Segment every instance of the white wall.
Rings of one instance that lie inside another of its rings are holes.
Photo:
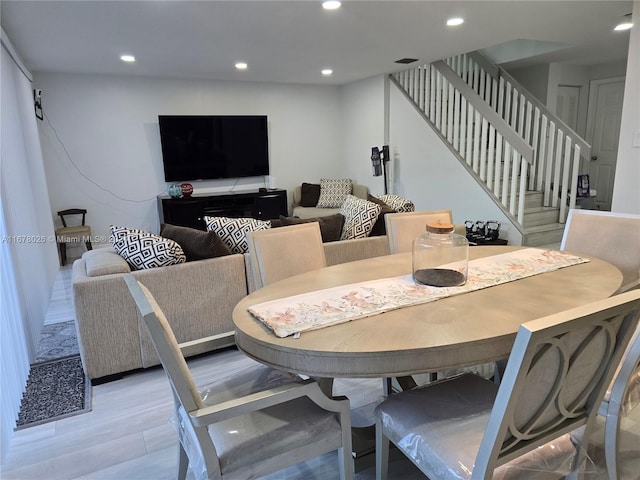
[[[509,70],[509,74],[516,80],[541,102],[546,105],[549,73],[549,65],[547,64],[534,66],[518,68]]]
[[[627,73],[625,87],[623,108],[614,187],[612,202],[612,211],[616,212],[640,214],[640,145],[636,142],[640,142],[640,5],[640,1],[633,1],[633,15],[635,26],[631,29],[627,67]]]
[[[189,80],[39,73],[34,84],[43,90],[43,108],[47,118],[39,125],[53,212],[69,207],[83,207],[88,209],[87,223],[91,225],[93,235],[108,237],[109,224],[118,224],[157,232],[159,227],[156,195],[165,193],[168,185],[164,181],[157,118],[158,114],[250,114],[269,115],[270,168],[276,187],[288,189],[290,204],[292,188],[304,181],[318,180],[322,176],[333,178],[345,175],[340,88]],[[210,191],[255,190],[266,185],[262,176],[249,179],[194,182],[194,188]]]
[[[412,200],[418,210],[452,209],[454,222],[461,225],[466,220],[498,220],[501,224],[501,238],[507,239],[512,245],[521,245],[522,236],[503,213],[468,172],[400,91],[392,84],[390,91],[390,146],[395,178],[394,189],[396,193]]]
[[[383,177],[373,177],[371,159],[371,148],[375,146],[380,147],[384,144],[384,122],[385,116],[384,93],[385,76],[379,76],[350,84],[341,88],[341,102],[343,110],[342,125],[343,123],[345,178],[351,178],[358,183],[368,186],[372,194],[384,194],[384,182]]]

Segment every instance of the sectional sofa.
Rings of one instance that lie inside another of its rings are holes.
[[[132,271],[126,261],[111,248],[98,248],[86,253],[74,262],[72,275],[73,295],[80,352],[86,373],[94,384],[114,378],[128,371],[154,366],[160,363],[122,277]],[[233,254],[219,257],[133,272],[134,277],[149,288],[167,317],[179,342],[189,345],[185,352],[188,356],[234,345],[232,311],[239,300],[254,290],[252,271],[247,254]],[[327,264],[331,265],[378,256],[386,255],[388,251],[386,235],[359,239],[324,243]],[[209,338],[205,344],[193,342],[203,338]]]

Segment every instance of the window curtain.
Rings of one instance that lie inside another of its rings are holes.
[[[31,77],[3,30],[2,33],[0,84],[1,95],[0,154],[0,243],[1,305],[0,332],[1,342],[0,361],[3,371],[1,378],[1,443],[3,456],[10,443],[24,388],[49,303],[58,267],[58,261],[51,208],[49,200],[34,108]]]

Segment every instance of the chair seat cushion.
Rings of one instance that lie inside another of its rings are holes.
[[[333,450],[341,440],[341,428],[335,414],[319,409],[309,398],[304,397],[215,424],[209,427],[209,431],[219,456],[222,473],[239,470],[246,464],[259,464],[270,461],[276,457],[284,455],[289,456],[294,455],[295,450],[302,449],[307,445],[317,442],[319,438],[324,438],[328,446],[327,451]]]
[[[55,230],[56,238],[57,242],[82,242],[91,241],[91,231],[90,226],[72,226],[70,227],[60,227]]]
[[[341,428],[335,414],[319,408],[309,398],[303,397],[255,412],[217,423],[208,427],[209,431],[219,456],[222,473],[240,470],[244,465],[264,463],[282,454],[292,454],[295,449],[317,442],[318,438],[328,435],[328,444],[334,444],[328,450],[335,449],[335,444],[341,441]],[[213,405],[257,392],[300,381],[298,376],[261,365],[256,362],[255,366],[251,366],[238,371],[230,370],[228,377],[200,390],[201,397],[206,405]]]
[[[377,413],[382,423],[386,436],[427,475],[433,474],[434,478],[452,480],[470,479],[474,463],[485,431],[498,389],[498,385],[474,374],[466,374],[389,397],[377,407]],[[563,478],[555,472],[562,469],[567,457],[572,457],[575,451],[568,434],[560,441],[556,441],[549,452],[556,452],[556,443],[560,445],[558,459],[549,459],[537,449],[497,468],[494,473],[493,479],[504,479],[517,478],[524,470],[528,474],[538,471],[541,477],[527,475],[527,478]]]

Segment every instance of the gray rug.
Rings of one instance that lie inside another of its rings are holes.
[[[32,365],[23,398],[16,426],[16,430],[46,423],[90,411],[91,405],[91,384],[84,372],[80,355]]]
[[[79,350],[75,325],[75,320],[67,321],[43,326],[40,337],[39,345],[37,349],[35,363],[39,363],[79,355]]]

